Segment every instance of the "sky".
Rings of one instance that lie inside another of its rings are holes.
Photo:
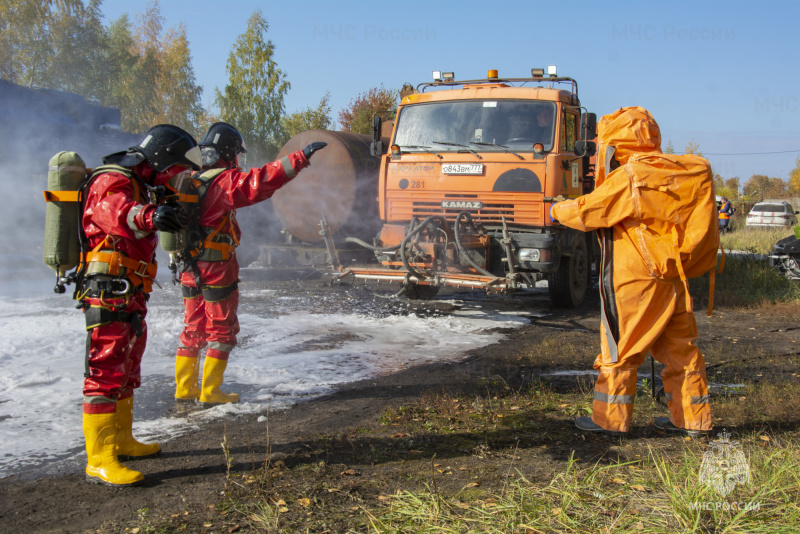
[[[693,141],[719,174],[726,178],[740,176],[742,183],[755,173],[787,179],[800,153],[800,67],[796,52],[800,47],[800,3],[768,1],[593,2],[578,0],[569,2],[441,0],[386,2],[352,0],[291,2],[270,0],[172,0],[159,3],[166,27],[186,25],[197,83],[203,87],[203,105],[212,108],[215,88],[223,88],[227,80],[225,65],[237,36],[245,32],[249,16],[259,8],[270,26],[267,36],[276,47],[274,58],[292,85],[284,103],[289,114],[318,104],[325,93],[330,91],[333,120],[358,95],[381,85],[389,90],[430,81],[433,70],[454,71],[457,80],[484,78],[488,69],[498,69],[501,77],[527,77],[533,67],[557,66],[559,75],[576,79],[582,105],[600,117],[620,107],[637,105],[649,109],[661,127],[664,148],[669,141],[679,154]],[[102,10],[108,20],[144,12],[150,0],[104,0]]]

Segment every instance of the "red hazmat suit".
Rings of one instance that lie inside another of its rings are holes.
[[[155,251],[158,241],[152,219],[156,206],[148,203],[144,186],[134,177],[111,171],[98,175],[87,190],[82,218],[82,226],[88,241],[89,250],[86,283],[79,298],[84,304],[88,331],[86,374],[83,391],[84,397],[84,413],[114,413],[117,401],[131,397],[134,389],[140,387],[140,365],[147,338],[146,312],[146,295],[150,290],[155,270]],[[130,289],[125,296],[90,289],[94,280],[120,277],[130,282]],[[177,166],[157,175],[147,163],[141,163],[129,171],[148,182],[157,179],[161,183],[184,169]],[[113,320],[104,312],[123,313],[128,320]],[[120,267],[110,267],[108,262],[122,262]]]
[[[310,163],[301,150],[259,168],[253,168],[246,172],[234,168],[225,170],[212,179],[200,203],[199,224],[212,233],[216,230],[216,240],[230,244],[229,248],[218,261],[196,261],[196,267],[187,269],[180,277],[184,297],[185,327],[180,336],[181,345],[177,350],[176,377],[176,398],[184,400],[199,399],[203,402],[234,402],[239,396],[222,394],[219,390],[226,362],[232,349],[236,346],[239,327],[237,312],[239,295],[237,287],[239,267],[234,248],[239,243],[241,232],[235,218],[235,209],[253,205],[270,198],[274,192],[287,183]],[[198,355],[207,346],[202,393],[197,384],[199,370]],[[218,173],[220,169],[212,168],[203,173]],[[215,365],[217,370],[210,369],[209,365]]]
[[[595,386],[592,421],[607,431],[629,432],[636,387],[637,371],[648,352],[665,365],[662,375],[672,425],[681,429],[706,431],[712,429],[704,357],[693,343],[698,335],[686,278],[696,276],[715,262],[718,235],[713,213],[692,215],[699,183],[709,183],[711,170],[707,160],[693,155],[679,156],[662,154],[660,129],[648,111],[637,107],[622,109],[604,117],[598,126],[599,164],[595,189],[592,193],[552,205],[551,217],[562,224],[582,231],[597,230],[601,246],[600,290],[602,302],[601,327],[601,352],[593,366],[600,374]],[[613,171],[606,167],[612,155],[621,166]],[[702,251],[702,266],[693,260],[700,257]],[[705,217],[702,223],[691,217]]]

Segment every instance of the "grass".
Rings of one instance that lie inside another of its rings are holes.
[[[720,237],[720,246],[726,250],[732,250],[745,251],[757,254],[769,254],[776,243],[783,238],[793,235],[794,231],[793,228],[766,228],[740,227],[729,233],[722,234]]]
[[[683,455],[676,458],[652,449],[645,460],[594,464],[583,468],[571,456],[563,469],[546,484],[533,483],[517,470],[518,477],[501,490],[444,495],[434,489],[397,492],[382,509],[365,510],[369,520],[369,532],[377,534],[400,533],[580,533],[587,532],[616,533],[686,533],[795,532],[800,520],[800,447],[792,440],[766,442],[764,434],[751,434],[741,441],[741,451],[745,454],[750,471],[750,483],[736,486],[732,492],[723,498],[712,487],[698,480],[704,453],[695,446],[687,446]]]
[[[766,261],[752,257],[742,257],[726,256],[722,273],[715,274],[715,283],[714,302],[715,306],[748,306],[786,302],[800,302],[800,284],[783,276]],[[698,309],[703,309],[707,306],[709,291],[709,274],[690,280],[690,289]]]

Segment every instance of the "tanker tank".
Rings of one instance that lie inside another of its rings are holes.
[[[285,230],[296,239],[309,244],[321,244],[320,223],[324,213],[331,233],[337,243],[342,243],[346,237],[356,237],[371,243],[381,226],[377,199],[380,158],[370,155],[371,136],[344,132],[321,130],[308,130],[293,137],[280,149],[279,158],[301,149],[313,142],[325,142],[328,146],[313,155],[310,166],[299,173],[297,177],[273,195],[273,207]]]

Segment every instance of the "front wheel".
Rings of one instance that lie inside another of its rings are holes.
[[[580,305],[583,301],[587,291],[590,272],[589,265],[590,265],[586,239],[582,236],[576,240],[570,256],[562,256],[557,272],[551,274],[548,278],[548,286],[551,302],[555,307],[566,308],[574,308]]]
[[[403,293],[406,297],[412,300],[432,300],[438,294],[440,287],[431,285],[410,284],[404,288]]]

